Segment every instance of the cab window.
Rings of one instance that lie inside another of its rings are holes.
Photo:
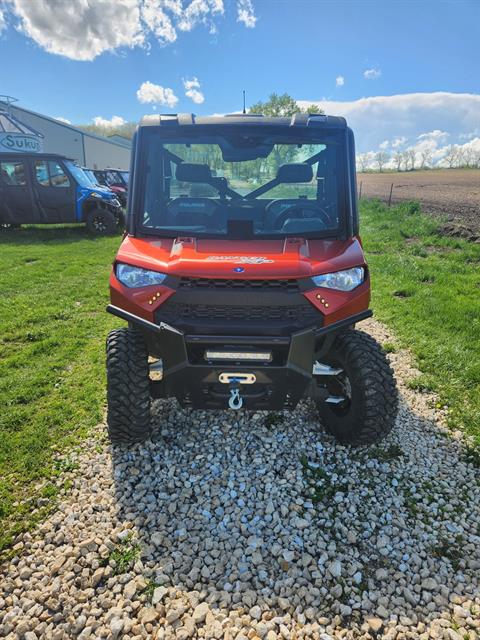
[[[55,161],[36,160],[35,163],[35,176],[38,183],[43,186],[50,187],[68,188],[70,186],[70,182],[69,178],[60,164]]]
[[[0,171],[1,181],[8,186],[26,186],[26,179],[24,162],[19,161],[12,162],[4,162],[0,163]]]

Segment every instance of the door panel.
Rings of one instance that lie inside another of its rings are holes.
[[[32,195],[30,187],[28,183],[28,175],[26,161],[15,158],[10,159],[5,159],[0,162],[0,223],[17,224],[32,223],[36,221],[36,212],[33,206]]]
[[[38,201],[41,220],[42,223],[64,223],[76,221],[76,204],[75,200],[76,184],[65,168],[59,161],[53,160],[38,159],[33,161],[33,178],[34,190]]]

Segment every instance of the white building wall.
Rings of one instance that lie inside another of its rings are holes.
[[[101,137],[91,136],[75,128],[55,120],[15,106],[10,107],[13,116],[44,135],[43,144],[43,151],[47,153],[54,153],[66,156],[75,160],[83,166],[102,169],[109,167],[128,170],[130,161],[130,149],[122,145]]]
[[[75,129],[63,126],[61,124],[25,110],[12,106],[10,108],[13,115],[26,124],[30,126],[44,135],[43,146],[44,153],[54,153],[61,154],[76,160],[82,165],[84,161],[83,142],[83,135]]]
[[[114,145],[110,142],[99,139],[94,137],[84,136],[85,158],[85,164],[88,168],[101,169],[109,167],[125,170],[129,170],[130,156],[130,149],[118,145]]]

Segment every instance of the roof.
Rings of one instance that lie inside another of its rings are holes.
[[[103,141],[125,149],[126,147],[125,143],[120,141],[112,140],[105,136],[101,136],[84,130],[64,122],[37,112],[14,105],[9,105],[5,102],[0,100],[0,109],[9,110],[10,115],[14,111],[19,111],[27,113],[43,119],[62,127],[73,131],[84,136]]]
[[[318,114],[311,114],[297,113],[290,117],[273,117],[260,114],[229,114],[221,116],[196,116],[191,113],[182,113],[178,114],[151,114],[143,117],[139,126],[143,127],[150,126],[165,126],[169,127],[202,125],[207,126],[228,126],[235,125],[264,126],[303,127],[346,128],[346,121],[343,117]]]
[[[75,159],[57,153],[37,152],[29,152],[7,151],[0,151],[0,156],[11,156],[17,159],[23,157],[31,157],[37,159],[41,158],[67,160],[77,163]]]

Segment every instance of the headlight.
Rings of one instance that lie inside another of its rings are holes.
[[[357,287],[364,281],[365,271],[363,267],[357,267],[350,269],[311,277],[316,286],[344,291],[350,291]]]
[[[116,276],[121,283],[130,288],[135,288],[161,284],[165,279],[167,275],[158,272],[120,263],[116,265]]]
[[[90,195],[90,197],[97,198],[102,198],[102,195],[96,192],[91,192]]]

